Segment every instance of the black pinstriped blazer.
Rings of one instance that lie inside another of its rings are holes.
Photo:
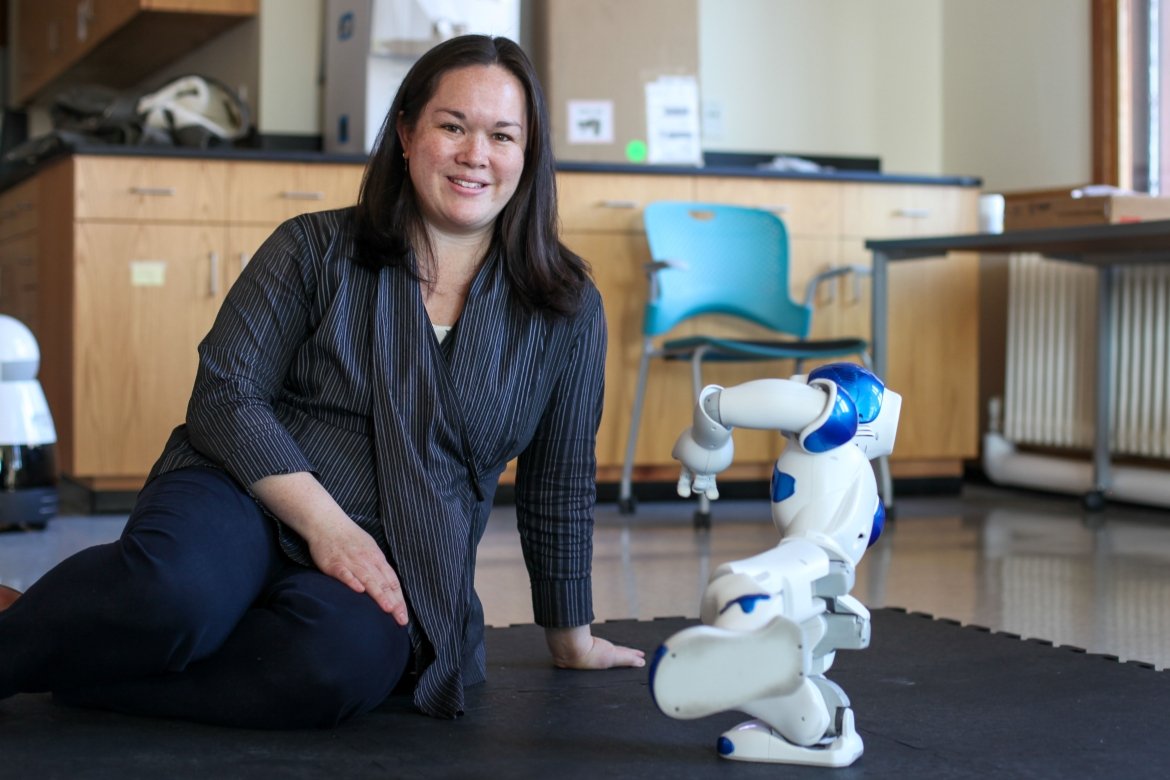
[[[408,603],[419,673],[414,702],[426,713],[450,717],[462,711],[463,686],[484,679],[483,610],[474,591],[475,550],[485,528],[499,476],[509,460],[518,456],[516,503],[536,622],[546,626],[575,626],[592,622],[591,569],[596,433],[602,407],[606,330],[600,296],[591,284],[579,313],[568,319],[530,314],[512,301],[501,258],[489,257],[475,278],[459,322],[441,346],[435,337],[416,281],[398,268],[373,271],[356,263],[350,209],[306,214],[284,223],[260,248],[228,295],[214,325],[199,347],[199,369],[185,424],[174,431],[151,476],[190,465],[222,466],[245,487],[268,475],[310,470],[356,522],[375,537],[400,577]],[[282,544],[292,558],[311,566],[303,541],[282,526]]]

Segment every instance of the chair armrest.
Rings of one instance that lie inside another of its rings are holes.
[[[803,304],[810,309],[814,307],[817,291],[823,282],[839,277],[849,275],[854,275],[854,298],[858,301],[861,297],[861,278],[872,275],[871,269],[865,266],[857,265],[843,265],[841,266],[832,266],[814,276],[807,284]],[[832,301],[834,297],[831,286],[828,302]]]
[[[655,260],[644,264],[645,271],[651,276],[664,269],[671,268],[681,270],[686,270],[689,266],[684,261],[672,260]]]
[[[648,301],[656,301],[659,296],[659,291],[657,281],[657,273],[662,270],[667,269],[687,270],[689,266],[686,262],[682,261],[666,259],[667,260],[655,260],[648,262],[643,265],[649,279]]]

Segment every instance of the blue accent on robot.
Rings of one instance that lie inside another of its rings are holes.
[[[794,495],[795,491],[795,478],[791,475],[780,471],[778,467],[774,466],[771,484],[771,502],[778,503]]]
[[[856,433],[859,417],[853,401],[845,392],[838,392],[828,419],[817,429],[801,440],[803,448],[810,453],[823,453],[849,442]]]
[[[883,531],[886,517],[886,511],[884,503],[879,498],[874,516],[872,528],[867,547],[872,546],[878,539]]]
[[[751,614],[760,601],[770,600],[771,596],[767,594],[752,594],[739,597],[730,602],[720,610],[719,614],[722,614],[734,606],[738,605],[745,614]]]
[[[664,643],[658,647],[650,664],[649,673],[650,689],[652,698],[655,703],[658,707],[657,698],[654,694],[654,680],[656,671],[661,660],[669,651],[666,644]]]
[[[726,737],[722,736],[717,740],[717,751],[720,755],[725,756],[731,755],[734,751],[734,745],[731,740]]]
[[[852,363],[836,363],[818,367],[809,372],[808,377],[810,382],[815,379],[826,379],[835,383],[841,391],[847,394],[854,402],[859,422],[863,424],[872,422],[881,411],[885,384],[866,368]]]

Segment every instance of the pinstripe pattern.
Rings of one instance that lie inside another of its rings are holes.
[[[414,701],[427,714],[450,717],[462,710],[463,686],[484,679],[482,608],[474,591],[475,549],[482,535],[499,477],[508,461],[519,456],[516,495],[522,545],[531,580],[534,617],[542,626],[581,626],[593,620],[590,581],[596,433],[601,411],[606,333],[600,298],[592,285],[578,315],[564,320],[529,314],[511,302],[502,259],[489,257],[475,279],[459,322],[441,346],[436,339],[415,280],[398,269],[369,270],[355,263],[348,209],[304,215],[284,224],[266,241],[230,292],[200,350],[200,365],[185,425],[176,429],[152,474],[196,464],[221,466],[246,486],[269,474],[310,470],[358,524],[373,535],[400,576],[412,619],[411,630],[420,672]],[[282,526],[282,544],[293,559],[310,564],[303,541]]]

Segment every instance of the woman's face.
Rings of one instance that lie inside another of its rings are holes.
[[[491,231],[494,221],[515,192],[523,169],[527,128],[526,101],[522,84],[505,68],[493,65],[465,67],[446,73],[412,129],[399,124],[397,130],[407,158],[409,173],[424,218],[430,230],[455,236],[478,236]]]

